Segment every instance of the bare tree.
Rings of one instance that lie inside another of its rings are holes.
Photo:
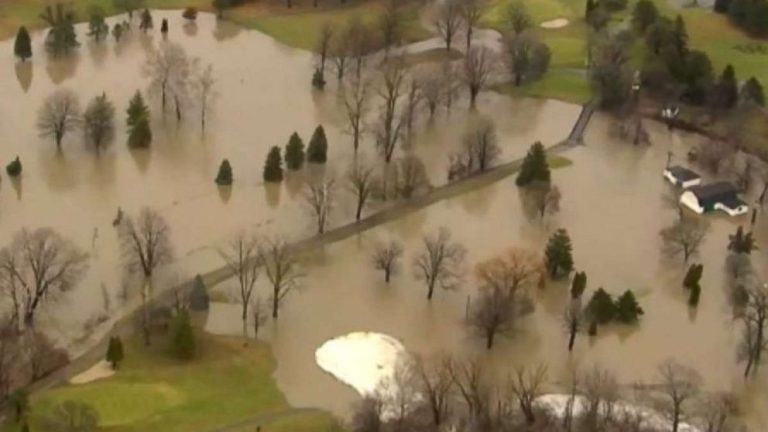
[[[332,41],[329,49],[333,67],[334,67],[338,81],[341,83],[344,79],[345,74],[349,67],[350,52],[349,41],[346,36],[346,32],[337,32]]]
[[[541,278],[544,271],[541,258],[536,254],[528,250],[519,248],[510,248],[501,255],[479,263],[475,266],[475,276],[487,287],[496,290],[500,290],[511,294]]]
[[[246,344],[248,336],[247,327],[249,315],[248,314],[248,309],[251,304],[251,299],[258,276],[259,272],[258,247],[258,243],[255,237],[249,235],[244,232],[239,232],[228,244],[225,249],[218,251],[225,262],[226,266],[234,275],[238,284],[238,293],[237,298],[241,305],[242,311],[241,317],[243,326],[243,337]]]
[[[736,422],[734,417],[738,410],[738,402],[733,394],[725,393],[713,393],[705,395],[701,400],[698,409],[701,413],[697,416],[701,419],[702,428],[700,429],[707,432],[726,432],[734,430],[738,430],[735,424]]]
[[[77,96],[70,89],[59,89],[47,97],[38,115],[37,127],[41,137],[53,137],[58,150],[60,150],[62,141],[66,133],[75,131],[80,127],[81,123],[80,107]]]
[[[399,106],[406,82],[406,70],[401,61],[391,60],[384,66],[381,87],[377,90],[382,102],[379,120],[375,128],[376,146],[387,164],[391,161],[396,146],[402,134],[402,128],[405,123],[405,117],[400,113]]]
[[[693,256],[697,254],[702,243],[708,231],[709,226],[706,221],[687,217],[679,219],[672,225],[661,230],[660,234],[664,243],[663,250],[668,256],[673,257],[678,255],[682,255],[685,263]]]
[[[315,219],[317,226],[318,234],[324,233],[335,206],[335,179],[329,179],[323,181],[318,184],[309,184],[305,190],[304,197],[306,203]]]
[[[433,296],[435,287],[439,286],[444,289],[451,289],[456,288],[461,279],[466,250],[461,244],[451,241],[450,232],[445,228],[440,228],[437,234],[430,235],[423,237],[424,251],[415,259],[413,264],[416,278],[425,282],[427,289],[427,299],[431,300]]]
[[[492,166],[501,154],[501,150],[499,146],[494,125],[492,121],[488,119],[482,119],[475,125],[465,133],[463,140],[464,159],[466,162],[466,173],[469,175],[479,172],[484,172]]]
[[[277,240],[273,239],[260,243],[258,247],[259,259],[264,267],[264,271],[272,287],[271,304],[272,302],[272,318],[277,320],[280,306],[288,294],[299,286],[299,280],[303,276],[298,267],[298,262],[296,257],[287,244],[282,240]]]
[[[268,309],[262,301],[261,297],[256,296],[252,298],[250,307],[252,318],[253,331],[254,339],[258,339],[259,329],[260,331],[261,326],[265,324],[268,319]]]
[[[374,251],[372,255],[371,260],[375,268],[384,272],[385,278],[385,282],[389,283],[392,275],[398,271],[399,265],[399,261],[403,254],[403,246],[398,242],[393,240],[388,243],[378,242],[374,247]]]
[[[348,127],[347,132],[352,136],[354,152],[357,153],[362,135],[365,127],[363,121],[369,110],[369,83],[362,79],[353,79],[349,85],[345,86],[342,92],[346,116],[348,123]]]
[[[516,370],[515,376],[511,378],[509,386],[511,393],[515,399],[528,424],[532,424],[536,421],[535,408],[536,401],[542,392],[547,380],[547,369],[544,365],[540,365],[535,368],[537,369],[527,370],[523,367]]]
[[[333,26],[330,22],[326,22],[321,29],[317,44],[317,50],[319,57],[319,70],[324,77],[326,63],[331,51],[334,33]]]
[[[447,360],[446,366],[453,380],[454,385],[458,390],[466,406],[469,419],[473,422],[486,418],[489,414],[490,404],[491,400],[492,386],[483,372],[483,368],[477,360],[463,361],[455,361]]]
[[[562,197],[558,187],[548,182],[543,182],[537,181],[528,186],[525,190],[521,191],[523,198],[525,209],[532,219],[535,217],[542,221],[548,215],[552,215],[556,213],[560,210],[560,202]]]
[[[755,373],[760,363],[763,352],[768,348],[768,342],[765,337],[766,329],[768,322],[768,290],[764,285],[756,284],[752,284],[746,289],[747,299],[745,306],[738,316],[743,325],[742,341],[739,350],[739,359],[746,362],[744,376],[748,377],[750,373]]]
[[[659,390],[661,394],[658,401],[660,411],[664,413],[670,423],[672,428],[672,432],[678,432],[679,426],[685,415],[687,409],[687,405],[692,402],[699,393],[702,381],[701,376],[693,369],[670,360],[668,360],[659,365],[658,374],[661,381]]]
[[[402,0],[386,0],[383,7],[384,9],[377,19],[377,24],[378,32],[381,37],[381,41],[386,54],[388,55],[390,48],[400,43],[403,33],[403,25]]]
[[[363,210],[371,197],[377,191],[377,184],[373,167],[367,166],[362,161],[355,161],[352,165],[346,175],[347,187],[355,195],[356,201],[356,207],[355,220],[360,221]]]
[[[446,0],[441,2],[437,3],[437,8],[434,23],[441,37],[445,43],[446,50],[450,51],[454,39],[461,27],[462,21],[462,8],[460,0]]]
[[[418,157],[412,155],[408,155],[397,160],[395,183],[395,189],[398,197],[409,199],[427,191],[431,186],[424,164]]]
[[[734,147],[727,142],[715,140],[708,140],[701,143],[697,148],[695,154],[696,162],[703,168],[712,174],[716,175],[724,168],[731,163],[734,156]]]
[[[153,276],[158,268],[171,262],[173,257],[169,226],[163,217],[153,209],[144,206],[135,220],[130,217],[125,217],[119,227],[119,235],[125,263],[129,272],[141,274],[142,278],[141,296],[143,313],[141,323],[145,346],[150,344],[150,314],[148,301],[152,291]]]
[[[23,315],[24,325],[33,326],[36,312],[42,303],[56,300],[61,295],[70,291],[81,280],[88,268],[88,256],[72,243],[66,240],[50,228],[40,228],[33,231],[23,229],[15,234],[10,244],[0,251],[0,291],[9,296],[13,307],[12,316],[13,324],[19,326],[18,317]]]
[[[83,117],[84,123],[84,131],[87,139],[94,147],[98,153],[114,136],[114,115],[115,111],[114,106],[104,93],[89,102]]]
[[[496,335],[505,333],[511,331],[515,323],[515,310],[514,297],[509,292],[497,289],[489,289],[487,288],[480,291],[480,297],[475,301],[475,306],[468,320],[468,324],[484,334],[486,341],[486,347],[488,350],[492,349]]]
[[[215,79],[213,75],[213,66],[210,64],[203,69],[201,73],[195,75],[195,90],[200,106],[201,128],[205,132],[208,109],[211,102],[215,95],[214,89],[215,83]]]
[[[347,41],[349,52],[354,69],[354,78],[358,80],[362,79],[363,68],[365,64],[367,56],[370,54],[374,47],[374,38],[372,29],[365,24],[359,17],[353,16],[348,22],[345,35]]]
[[[422,359],[417,359],[415,363],[417,386],[419,395],[425,400],[431,419],[431,423],[437,430],[443,425],[450,412],[451,391],[453,386],[453,380],[446,360],[426,362]]]
[[[444,96],[444,83],[439,71],[434,68],[429,68],[420,74],[419,81],[420,83],[421,93],[429,111],[430,119],[433,118],[439,105],[442,104]]]
[[[564,326],[569,336],[568,351],[571,352],[574,346],[576,335],[582,330],[583,312],[580,298],[573,298],[566,307],[563,319]]]
[[[149,88],[150,94],[160,93],[163,112],[166,108],[168,96],[172,97],[174,102],[177,120],[181,122],[182,114],[182,104],[188,95],[190,81],[197,64],[197,59],[190,58],[180,45],[164,41],[159,50],[150,52],[144,66],[144,74],[150,78],[150,84]]]
[[[732,178],[733,176],[735,186],[743,193],[748,193],[752,187],[754,174],[754,161],[751,155],[739,151],[738,157],[734,158],[732,170]]]
[[[510,3],[506,11],[506,18],[509,28],[513,33],[518,35],[530,28],[533,24],[532,18],[530,16],[524,3],[518,0],[517,0]]]
[[[519,86],[525,81],[531,81],[539,78],[547,71],[551,57],[551,53],[548,47],[537,38],[533,32],[525,31],[519,34],[513,34],[504,38],[504,51],[506,63],[509,72],[514,78],[514,82],[515,86]]]
[[[591,370],[583,374],[582,383],[582,395],[584,399],[583,405],[584,409],[581,418],[582,423],[586,430],[603,430],[604,426],[614,420],[614,407],[619,398],[619,385],[615,376],[608,371],[595,365]]]
[[[461,16],[462,16],[465,29],[466,43],[466,49],[470,50],[474,30],[478,25],[483,14],[483,9],[481,3],[480,5],[481,0],[466,0],[462,3],[461,12]]]
[[[440,76],[442,81],[442,85],[444,90],[442,101],[448,111],[450,112],[461,85],[461,75],[457,67],[449,61],[442,62],[442,64]]]
[[[412,133],[413,126],[416,121],[419,107],[423,98],[420,82],[416,79],[411,79],[407,87],[407,91],[405,101],[405,107],[403,113],[405,120],[405,125],[408,142],[409,144]]]
[[[477,46],[469,49],[464,59],[463,68],[463,79],[468,88],[470,96],[470,106],[474,107],[476,98],[480,91],[486,87],[493,71],[493,66],[495,59],[491,50],[483,46]]]

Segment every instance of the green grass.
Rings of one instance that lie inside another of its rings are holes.
[[[508,84],[499,85],[494,88],[497,92],[514,96],[518,96],[557,99],[572,103],[583,104],[587,102],[591,99],[591,90],[585,76],[577,71],[560,69],[550,69],[547,74],[538,81],[518,87]]]
[[[182,363],[172,359],[159,339],[148,351],[136,339],[126,343],[126,358],[117,374],[112,377],[81,385],[68,385],[55,388],[33,397],[30,424],[33,431],[40,420],[55,404],[67,400],[84,402],[94,407],[100,414],[100,430],[106,432],[137,432],[152,431],[175,432],[205,432],[220,427],[241,422],[263,414],[289,411],[290,409],[271,376],[274,368],[274,361],[267,345],[251,343],[249,347],[242,347],[242,342],[236,339],[202,336],[201,352],[198,358],[188,363]],[[324,413],[300,413],[270,426],[269,431],[325,431],[332,418]],[[9,427],[2,432],[16,432],[17,428]]]
[[[552,169],[564,168],[573,165],[573,161],[567,157],[559,156],[547,156],[548,165]]]

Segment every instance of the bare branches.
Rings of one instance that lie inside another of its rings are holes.
[[[59,89],[52,94],[45,100],[44,104],[39,113],[37,125],[41,137],[53,137],[57,147],[60,151],[62,141],[66,133],[75,131],[81,126],[81,118],[79,104],[77,96],[70,90],[66,89]]]
[[[199,100],[200,107],[201,127],[204,132],[205,130],[208,110],[211,102],[215,95],[214,89],[215,81],[213,74],[213,68],[210,63],[201,73],[196,74],[194,83],[197,96]]]
[[[660,234],[664,243],[663,252],[671,257],[682,255],[686,264],[691,257],[696,255],[708,231],[709,226],[705,220],[690,218],[680,218],[672,225],[663,229]]]
[[[374,130],[377,149],[387,164],[391,161],[396,146],[402,135],[402,129],[405,124],[405,116],[399,111],[399,102],[403,95],[406,82],[406,70],[401,61],[391,60],[384,66],[381,87],[377,90],[382,101],[379,120]]]
[[[535,369],[527,371],[524,367],[517,370],[514,377],[511,378],[509,383],[510,391],[516,400],[528,424],[533,424],[535,421],[535,403],[542,392],[547,380],[547,369],[545,365],[540,365]]]
[[[298,260],[285,242],[286,241],[273,239],[260,243],[258,247],[258,252],[259,258],[264,267],[264,271],[272,287],[271,304],[272,302],[272,318],[277,320],[280,306],[288,294],[299,286],[299,282],[303,275],[299,270],[298,265]]]
[[[330,54],[334,33],[333,26],[330,22],[326,22],[321,29],[317,44],[317,50],[319,57],[319,68],[320,71],[324,76],[327,60]]]
[[[462,9],[460,0],[447,0],[438,3],[436,14],[434,19],[434,23],[441,37],[445,41],[446,50],[450,51],[454,39],[460,29],[462,22]]]
[[[494,289],[483,289],[469,318],[468,324],[484,334],[486,341],[486,347],[488,350],[492,349],[496,335],[507,332],[512,330],[515,323],[516,313],[514,301],[514,297],[506,291]]]
[[[480,0],[465,0],[461,6],[461,15],[464,22],[466,42],[466,48],[468,51],[471,47],[471,43],[475,27],[478,25],[483,14],[483,8],[481,7]]]
[[[672,432],[677,432],[686,410],[687,404],[693,400],[699,393],[702,381],[701,376],[693,369],[689,367],[681,365],[673,361],[669,360],[661,364],[658,371],[659,377],[661,380],[661,397],[658,402],[660,410],[665,413],[672,426]]]
[[[747,289],[746,288],[747,300],[743,310],[738,317],[743,325],[742,341],[739,350],[739,359],[746,362],[744,376],[748,377],[751,373],[755,373],[761,361],[762,355],[768,348],[768,341],[766,341],[766,327],[768,324],[768,289],[758,284],[754,284]]]
[[[549,48],[543,43],[531,32],[526,31],[519,34],[515,33],[504,38],[504,44],[506,65],[510,74],[514,79],[515,86],[520,86],[523,82],[537,79],[543,75],[548,68],[551,56]]]
[[[482,119],[479,123],[475,125],[465,133],[463,140],[463,148],[462,152],[453,156],[450,168],[449,179],[469,176],[476,173],[483,172],[490,168],[501,154],[501,150],[498,146],[494,123],[487,119]]]
[[[562,197],[559,188],[549,182],[536,181],[528,186],[525,190],[521,191],[523,200],[524,208],[526,212],[531,219],[537,218],[542,222],[547,215],[553,215],[560,210],[560,202]]]
[[[430,189],[431,185],[423,162],[417,156],[409,155],[397,160],[395,175],[395,188],[397,196],[408,199],[423,193]]]
[[[423,240],[424,250],[414,261],[413,265],[416,278],[424,281],[427,287],[427,299],[431,300],[433,296],[435,287],[439,287],[443,289],[452,289],[457,287],[462,277],[464,260],[466,252],[464,247],[460,243],[451,242],[450,232],[445,228],[441,228],[436,235],[425,236]]]
[[[468,88],[470,95],[470,106],[474,107],[477,95],[487,86],[492,73],[495,60],[493,53],[487,47],[481,46],[477,46],[469,49],[464,59],[463,70],[463,79]]]
[[[363,162],[355,161],[351,166],[346,176],[347,187],[355,196],[357,204],[355,216],[357,221],[361,220],[362,212],[371,197],[377,190],[377,184],[373,167],[366,166]]]
[[[439,429],[446,419],[450,411],[450,402],[451,390],[453,386],[453,379],[450,370],[447,366],[447,362],[445,361],[438,363],[433,361],[428,363],[421,359],[417,359],[415,363],[419,394],[424,398],[427,407],[430,414],[432,425]]]
[[[243,232],[240,232],[231,240],[225,249],[219,251],[219,253],[229,269],[234,275],[237,281],[239,290],[237,298],[241,305],[242,309],[243,337],[247,344],[247,337],[248,309],[251,303],[251,299],[259,273],[258,248],[257,240]],[[258,328],[258,322],[256,328]]]
[[[354,152],[357,153],[362,135],[366,129],[363,121],[369,110],[369,83],[362,79],[353,79],[342,91],[344,106],[348,124],[347,132],[352,136]]]
[[[190,58],[180,45],[173,43],[163,43],[159,50],[151,52],[148,56],[144,68],[144,74],[150,78],[149,94],[160,93],[163,112],[166,109],[168,96],[173,97],[177,120],[181,122],[182,104],[188,95],[190,80],[197,65],[197,59]]]
[[[384,272],[385,278],[385,282],[389,283],[392,275],[397,272],[399,265],[399,260],[403,254],[403,246],[398,242],[393,240],[388,243],[379,242],[375,245],[371,260],[375,268]]]
[[[323,180],[318,184],[308,184],[304,196],[305,201],[316,221],[318,234],[323,234],[329,221],[332,212],[335,206],[335,179]]]
[[[544,271],[542,260],[537,254],[525,249],[510,248],[501,255],[477,264],[475,268],[475,275],[487,288],[504,291],[510,294],[514,294],[519,290],[541,278]]]

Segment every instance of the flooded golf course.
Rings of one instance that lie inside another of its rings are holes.
[[[561,153],[574,164],[553,170],[553,181],[562,191],[561,211],[544,222],[527,218],[513,177],[439,203],[304,256],[303,287],[287,296],[278,322],[268,322],[261,336],[270,343],[277,361],[276,380],[292,405],[324,408],[345,416],[358,394],[315,365],[315,350],[330,339],[353,332],[377,332],[397,338],[407,350],[427,356],[442,354],[479,358],[501,377],[521,364],[547,363],[553,383],[564,381],[573,366],[602,365],[615,373],[622,384],[653,381],[658,364],[669,357],[698,369],[710,390],[733,390],[740,398],[746,416],[759,431],[768,428],[768,415],[761,410],[768,398],[763,375],[746,386],[736,356],[740,327],[733,319],[724,273],[728,235],[749,219],[711,215],[711,227],[696,261],[704,264],[701,303],[692,311],[680,283],[684,272],[682,261],[663,258],[659,231],[678,216],[663,200],[669,186],[661,177],[670,150],[678,163],[701,138],[649,123],[651,146],[633,146],[614,137],[611,118],[597,113],[586,131],[584,144]],[[119,208],[132,215],[145,205],[158,210],[171,227],[176,259],[159,284],[170,284],[223,265],[216,248],[241,229],[295,240],[311,236],[315,230],[301,198],[302,179],[289,176],[281,185],[263,185],[262,171],[266,154],[274,144],[283,147],[294,130],[307,142],[316,125],[323,124],[329,139],[327,175],[342,176],[354,157],[343,108],[334,87],[318,93],[311,84],[312,54],[286,47],[263,34],[218,21],[210,14],[200,14],[194,27],[183,23],[180,11],[157,11],[154,20],[169,19],[168,38],[205,64],[213,64],[217,94],[205,134],[195,111],[189,111],[181,124],[150,95],[154,140],[149,150],[130,150],[125,143],[124,111],[135,90],[146,91],[149,81],[142,72],[147,53],[163,41],[159,33],[144,35],[137,30],[116,44],[113,39],[95,45],[86,38],[84,25],[77,26],[81,46],[74,57],[56,60],[45,57],[42,32],[32,33],[35,55],[30,63],[15,62],[11,39],[0,43],[0,160],[3,165],[18,155],[24,167],[20,182],[3,176],[0,186],[0,243],[6,245],[18,229],[50,226],[91,254],[90,269],[81,285],[41,316],[42,326],[65,341],[79,339],[83,323],[103,310],[102,286],[119,308],[121,292],[136,290],[125,280],[113,220]],[[596,338],[580,334],[570,355],[561,318],[569,297],[566,284],[552,283],[533,292],[535,309],[508,338],[501,338],[491,352],[465,324],[466,305],[476,294],[477,283],[469,271],[460,290],[437,292],[429,303],[424,285],[413,278],[411,263],[420,250],[423,235],[445,227],[467,248],[469,267],[514,246],[541,252],[552,230],[566,227],[573,242],[576,268],[588,273],[587,297],[600,286],[614,296],[632,288],[645,312],[637,326],[603,326]],[[581,107],[556,101],[513,98],[491,92],[482,92],[475,111],[468,111],[466,100],[459,100],[450,113],[441,110],[431,122],[422,115],[408,149],[424,161],[433,186],[445,183],[449,156],[460,144],[464,131],[479,115],[495,121],[503,162],[521,157],[535,140],[550,146],[567,138]],[[43,100],[58,87],[73,89],[83,105],[105,91],[115,104],[118,113],[116,140],[100,155],[85,146],[81,133],[67,134],[60,153],[52,140],[39,138],[34,122]],[[403,266],[388,285],[369,262],[374,243],[393,238],[404,244]],[[213,333],[239,334],[242,328],[238,306],[214,303],[206,327]],[[334,227],[353,221],[353,196],[344,193],[330,223]],[[219,190],[213,180],[223,157],[233,163],[234,185],[230,190]],[[359,157],[374,159],[374,139],[366,134]],[[762,246],[768,238],[768,221],[758,217],[757,243]],[[764,251],[752,253],[753,266],[760,274],[768,261]],[[269,293],[263,275],[258,283],[258,295],[266,299]],[[232,280],[213,288],[224,292],[235,287]]]

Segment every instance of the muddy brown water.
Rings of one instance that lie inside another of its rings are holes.
[[[282,185],[265,187],[261,179],[265,156],[272,145],[284,146],[291,132],[298,131],[306,143],[317,124],[324,125],[330,143],[327,173],[341,175],[352,160],[352,148],[337,95],[332,88],[323,93],[311,90],[312,54],[284,46],[264,34],[215,20],[211,14],[200,14],[193,28],[183,23],[180,11],[153,12],[156,24],[166,17],[170,23],[169,40],[184,47],[191,56],[200,58],[202,65],[213,63],[217,94],[205,134],[201,133],[197,112],[189,111],[179,126],[170,112],[163,116],[156,95],[150,95],[154,141],[149,151],[131,151],[126,147],[125,112],[130,97],[139,89],[145,92],[149,81],[141,72],[147,53],[164,40],[158,31],[143,36],[136,28],[118,44],[111,38],[98,44],[87,40],[85,25],[76,26],[81,46],[72,56],[62,59],[49,59],[43,49],[43,32],[32,33],[34,57],[24,64],[13,59],[13,40],[0,41],[0,167],[19,155],[24,168],[21,181],[11,181],[3,171],[0,182],[0,244],[6,245],[18,229],[51,226],[92,254],[91,267],[84,281],[59,303],[40,314],[40,322],[65,345],[82,335],[82,323],[103,311],[102,286],[109,292],[112,309],[120,306],[118,295],[125,289],[134,293],[133,284],[124,282],[115,230],[111,223],[119,206],[129,215],[147,204],[158,210],[170,224],[177,259],[158,282],[165,285],[222,265],[215,249],[240,228],[295,239],[313,234],[312,221],[305,215],[301,197],[301,176],[292,176]],[[479,114],[495,119],[506,160],[520,156],[535,138],[552,145],[566,135],[580,107],[554,101],[517,100],[491,93],[484,93],[476,113],[468,112],[465,101],[458,101],[450,116],[443,112],[431,124],[422,119],[415,135],[413,151],[424,159],[433,184],[444,183],[449,152],[457,146],[464,128]],[[117,108],[117,137],[107,150],[98,155],[86,147],[81,133],[67,134],[60,154],[51,139],[39,138],[34,123],[43,100],[57,88],[69,88],[79,96],[82,109],[93,96],[106,92]],[[235,184],[231,190],[220,190],[212,183],[222,158],[229,158],[234,170]],[[350,221],[354,212],[346,194],[332,218],[332,226]],[[371,135],[366,135],[360,156],[371,158],[374,153]],[[108,19],[110,25],[123,17]]]

